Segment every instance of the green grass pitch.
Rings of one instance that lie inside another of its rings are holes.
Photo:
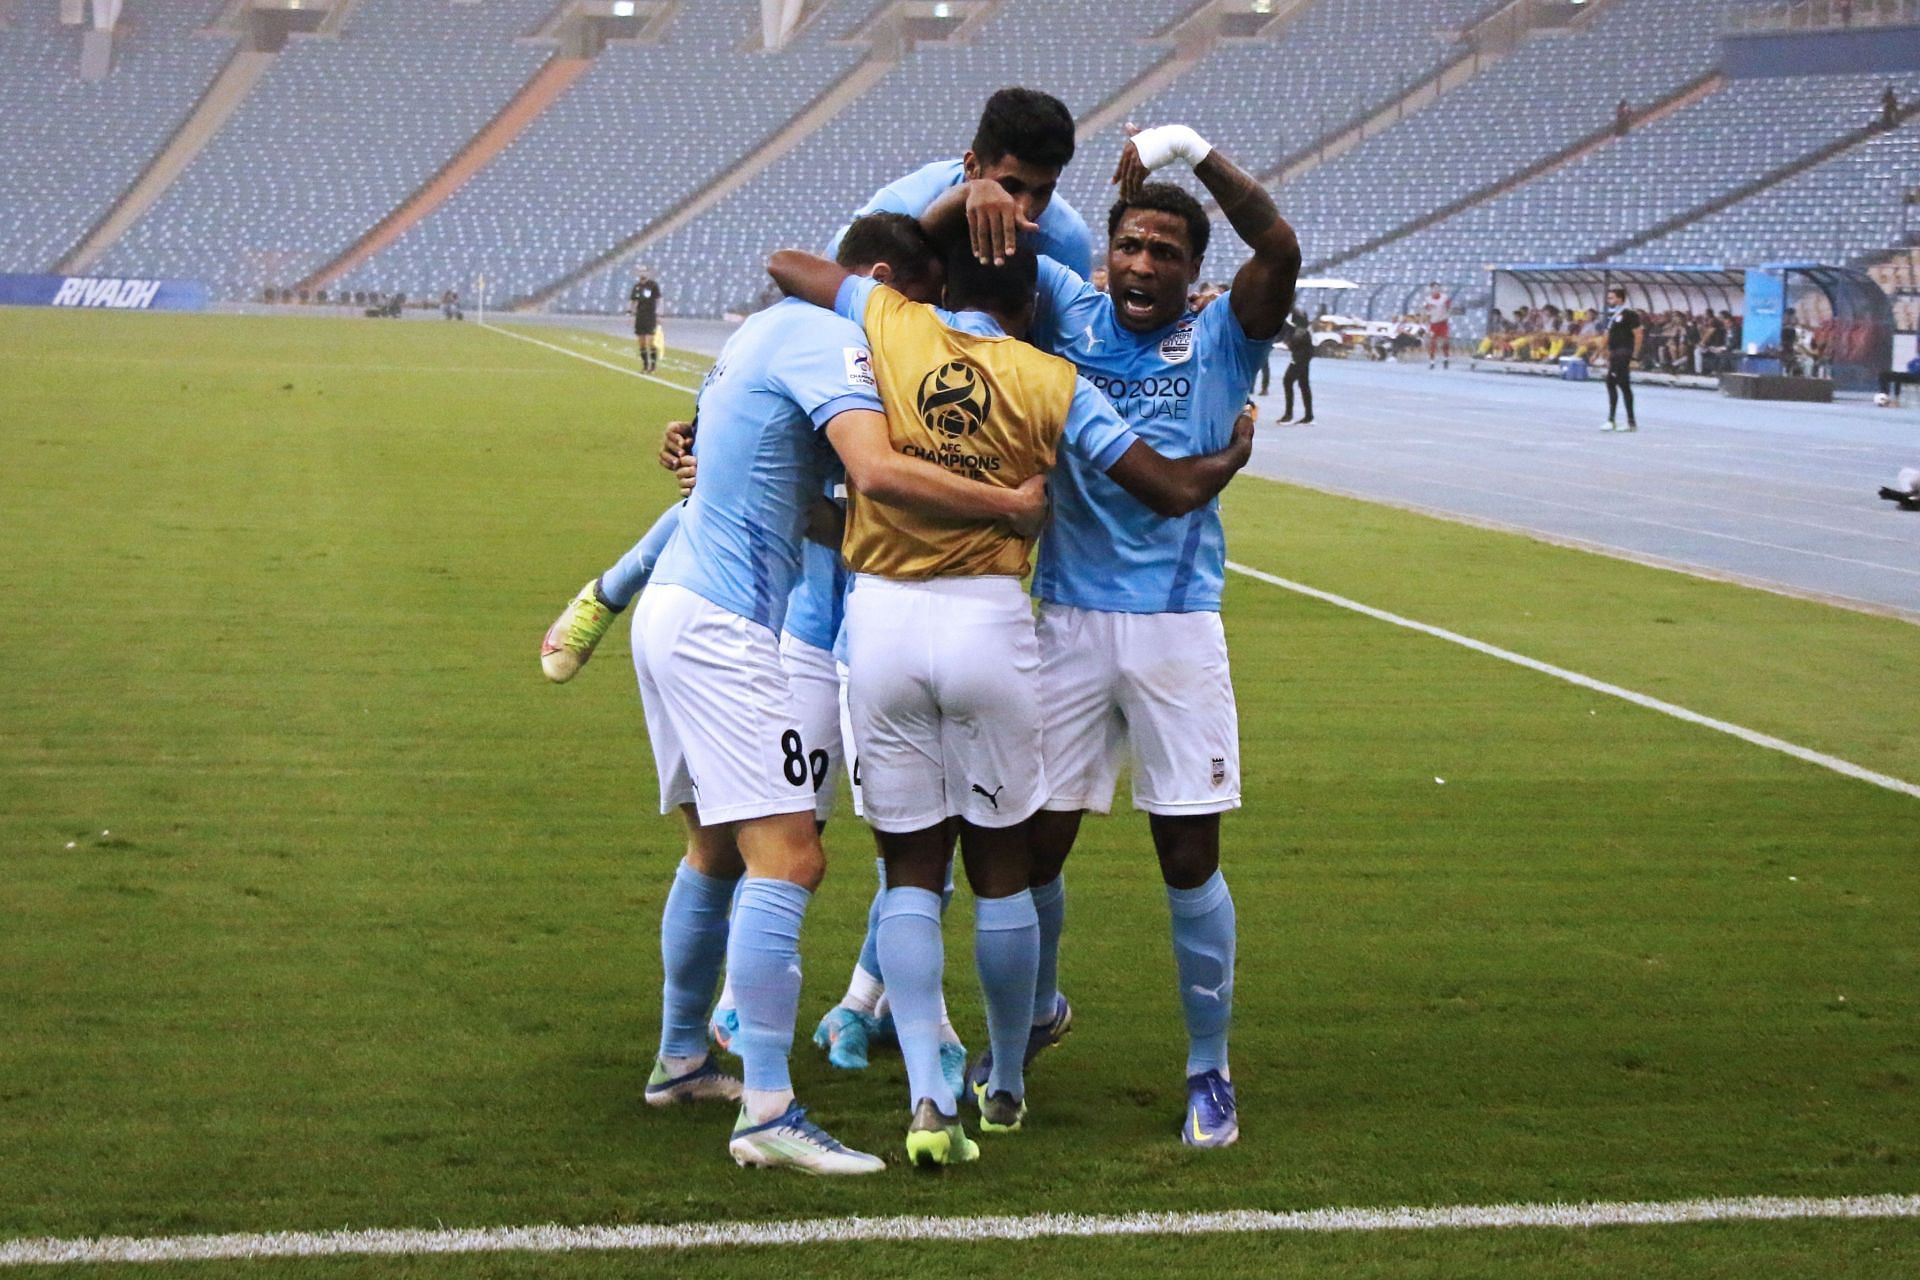
[[[622,625],[571,686],[540,679],[536,643],[555,612],[671,499],[653,444],[685,396],[471,326],[0,311],[0,646],[0,1238],[366,1227],[1527,1202],[1920,1192],[1920,802],[1242,577],[1231,581],[1226,611],[1242,713],[1247,804],[1226,826],[1242,945],[1233,1054],[1246,1136],[1234,1150],[1193,1154],[1177,1144],[1183,1052],[1161,889],[1138,817],[1092,821],[1072,864],[1063,972],[1078,1030],[1033,1070],[1030,1130],[945,1178],[891,1171],[853,1184],[737,1171],[724,1154],[725,1112],[652,1113],[638,1103],[658,1025],[657,917],[679,842],[657,805]],[[1920,779],[1920,629],[1243,477],[1225,504],[1233,558],[1904,777]],[[210,1275],[991,1274],[1052,1269],[1295,1275],[1747,1275],[1759,1259],[1790,1275],[1895,1276],[1920,1270],[1920,1223],[1808,1223],[1675,1228],[1180,1239],[688,1254],[209,1264],[167,1270]],[[809,918],[801,1036],[844,985],[872,887],[871,842],[844,811],[827,832],[832,869]],[[893,1152],[906,1119],[898,1058],[842,1076],[803,1043],[795,1055],[799,1094],[846,1141]],[[962,1034],[982,1037],[964,892],[949,931],[949,988]],[[528,328],[618,365],[618,341]]]

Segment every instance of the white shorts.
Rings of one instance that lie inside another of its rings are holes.
[[[1046,797],[1038,691],[1039,656],[1030,604],[1018,580],[1008,577],[953,578],[911,583],[856,574],[846,610],[849,645],[849,708],[866,819],[879,832],[900,833],[922,830],[955,816],[982,827],[1010,827],[1032,815]]]
[[[634,662],[659,780],[663,814],[685,803],[695,803],[701,824],[710,826],[814,808],[812,767],[773,631],[723,608],[676,584],[650,584],[641,595],[632,621]]]
[[[865,816],[858,755],[854,739],[848,689],[849,683],[849,669],[846,664],[836,662],[838,685],[839,725],[844,759],[848,762],[847,773],[854,814],[861,819]]]
[[[1097,611],[1042,602],[1036,624],[1042,660],[1040,684],[1045,730],[1045,762],[1051,789],[1045,808],[1052,810],[1109,812],[1122,760],[1131,757],[1135,807],[1150,813],[1173,816],[1218,813],[1240,807],[1240,768],[1237,714],[1220,614],[1213,612],[1138,614]]]
[[[807,747],[810,780],[814,788],[816,821],[828,821],[837,800],[838,781],[844,764],[841,715],[842,696],[839,669],[831,653],[783,632],[779,641],[781,662],[787,673],[790,691],[799,719],[801,737]]]

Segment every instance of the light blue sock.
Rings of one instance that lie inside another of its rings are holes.
[[[1217,871],[1203,886],[1189,890],[1168,888],[1173,944],[1180,986],[1180,997],[1190,1041],[1187,1075],[1228,1068],[1227,1045],[1231,1014],[1236,935],[1235,910],[1224,875]]]
[[[1005,1091],[1016,1098],[1024,1098],[1024,1056],[1029,1034],[1039,954],[1040,926],[1031,891],[1025,890],[1006,898],[976,900],[975,961],[984,997],[992,1056],[989,1092]]]
[[[861,969],[884,983],[878,952],[878,931],[887,889],[885,859],[875,858],[878,880],[878,884],[869,910],[866,933],[857,962]]]
[[[746,1089],[772,1092],[791,1089],[788,1063],[801,985],[799,934],[810,897],[810,891],[784,880],[746,877],[737,900],[726,956],[741,1026],[736,1042],[743,1064]]]
[[[616,610],[623,610],[644,588],[659,557],[679,523],[683,504],[675,504],[659,517],[643,537],[598,579],[596,590],[602,602]]]
[[[887,991],[900,1048],[908,1073],[912,1106],[929,1097],[945,1115],[957,1115],[957,1102],[940,1068],[939,1054],[944,956],[938,894],[916,888],[900,887],[887,890],[877,932],[878,953],[889,979]]]
[[[736,881],[717,879],[698,872],[683,860],[678,867],[661,916],[661,950],[664,974],[660,1057],[699,1058],[707,1053],[707,1015],[727,952],[730,912]]]
[[[1064,879],[1063,874],[1050,882],[1032,889],[1031,894],[1039,921],[1039,955],[1031,1024],[1040,1025],[1051,1022],[1055,1014],[1058,991],[1057,971],[1059,947],[1065,920]]]

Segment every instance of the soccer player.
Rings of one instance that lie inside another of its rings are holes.
[[[847,609],[849,700],[866,813],[886,862],[887,889],[878,927],[878,951],[910,1085],[909,1158],[922,1165],[964,1162],[979,1154],[958,1120],[957,1098],[939,1070],[937,1026],[942,1009],[941,895],[951,854],[946,824],[958,818],[966,873],[977,898],[975,952],[997,1063],[977,1091],[983,1130],[1016,1131],[1025,1117],[1024,1057],[1037,974],[1040,923],[1031,897],[1026,823],[1047,797],[1037,679],[1041,659],[1021,578],[1027,573],[1032,541],[1004,528],[929,519],[872,494],[853,495],[844,550],[855,577]],[[782,250],[769,266],[783,290],[816,303],[831,298],[840,314],[864,324],[895,447],[994,489],[1027,482],[1067,455],[1129,496],[1144,516],[1182,514],[1208,504],[1251,454],[1251,422],[1207,456],[1167,459],[1145,444],[1071,364],[1018,341],[1032,321],[1037,259],[1025,249],[1002,248],[989,266],[961,243],[948,258],[947,311],[913,303],[894,291],[806,254]]]
[[[645,371],[650,372],[656,370],[658,354],[656,336],[658,325],[657,311],[660,294],[659,286],[645,266],[640,266],[629,294],[629,311],[633,315],[637,349]]]
[[[1036,90],[1010,86],[992,93],[983,109],[970,147],[960,159],[931,163],[879,190],[859,212],[889,211],[918,217],[938,198],[969,180],[992,179],[1011,199],[1021,221],[1031,227],[1029,246],[1084,275],[1092,268],[1092,236],[1083,216],[1055,193],[1060,175],[1075,153],[1075,127],[1071,113],[1057,98]],[[858,1070],[868,1066],[870,1041],[881,1032],[885,995],[877,947],[878,925],[886,888],[885,867],[881,862],[866,935],[843,998],[822,1016],[813,1037],[837,1068]],[[811,551],[788,616],[816,620],[838,615],[846,571],[834,557]],[[942,1021],[942,1062],[957,1090],[964,1074],[965,1052],[949,1021]],[[837,771],[842,753],[829,749],[829,771]]]
[[[1451,352],[1450,323],[1452,300],[1437,281],[1429,284],[1429,293],[1420,306],[1427,330],[1426,352],[1429,356],[1429,369],[1433,368],[1436,357],[1440,358],[1442,369],[1449,368]]]
[[[794,1101],[787,1064],[800,985],[798,934],[811,894],[824,873],[807,757],[776,639],[812,502],[823,489],[829,444],[845,465],[853,488],[935,516],[1037,526],[1045,501],[1040,481],[1015,489],[982,487],[892,450],[865,340],[854,325],[798,304],[784,302],[753,317],[731,338],[700,390],[698,419],[706,447],[703,471],[656,563],[635,613],[634,658],[665,811],[679,808],[689,821],[690,843],[663,912],[663,1048],[648,1088],[649,1101],[741,1096],[742,1107],[728,1150],[742,1165],[787,1166],[818,1174],[860,1174],[883,1168],[880,1159],[847,1149],[812,1122]],[[706,1015],[724,953],[737,999],[745,1086],[720,1075],[706,1048]],[[874,238],[919,246],[920,270],[908,272],[901,256],[886,255],[905,276],[929,271],[924,242],[910,219],[881,220]],[[880,257],[858,224],[842,249],[852,266]]]
[[[1042,951],[1027,1056],[1057,1041],[1072,1013],[1054,985],[1065,898],[1061,872],[1086,811],[1108,811],[1123,755],[1132,757],[1135,807],[1145,810],[1168,897],[1180,995],[1189,1041],[1183,1141],[1196,1146],[1225,1146],[1238,1138],[1237,1107],[1227,1056],[1236,933],[1233,901],[1219,868],[1220,814],[1240,805],[1237,718],[1219,609],[1226,553],[1217,502],[1177,519],[1157,519],[1070,452],[1052,478],[1053,516],[1044,534],[1035,578],[1049,797],[1034,823],[1034,897],[1043,922]],[[1188,127],[1167,126],[1139,133],[1125,145],[1115,177],[1120,197],[1109,212],[1108,291],[1101,293],[1059,265],[1043,261],[1033,342],[1073,361],[1148,444],[1171,456],[1199,454],[1222,446],[1292,308],[1301,252],[1293,230],[1260,185]],[[1176,185],[1145,182],[1148,173],[1175,162],[1189,166],[1252,253],[1225,296],[1196,317],[1186,311],[1186,296],[1200,274],[1212,227],[1197,199]],[[1007,225],[984,183],[922,219],[939,239],[965,206],[970,231]],[[974,1089],[998,1067],[999,1044],[968,1073]]]
[[[1641,314],[1627,305],[1625,288],[1615,287],[1608,290],[1605,321],[1608,368],[1605,380],[1609,404],[1609,417],[1601,429],[1604,433],[1619,430],[1634,432],[1637,428],[1630,377],[1634,362],[1639,358],[1646,328]],[[1623,429],[1617,426],[1618,411],[1622,401],[1626,410],[1627,424]]]

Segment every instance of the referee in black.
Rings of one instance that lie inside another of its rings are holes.
[[[1625,288],[1614,287],[1607,292],[1607,336],[1608,370],[1605,378],[1609,404],[1609,418],[1601,430],[1635,432],[1637,428],[1630,379],[1631,366],[1639,357],[1644,336],[1644,323],[1640,313],[1628,307]],[[1617,425],[1619,407],[1623,400],[1628,424],[1623,428]]]
[[[657,367],[658,353],[657,341],[659,286],[645,266],[640,266],[629,294],[629,311],[633,315],[638,352],[645,371],[652,372]]]

